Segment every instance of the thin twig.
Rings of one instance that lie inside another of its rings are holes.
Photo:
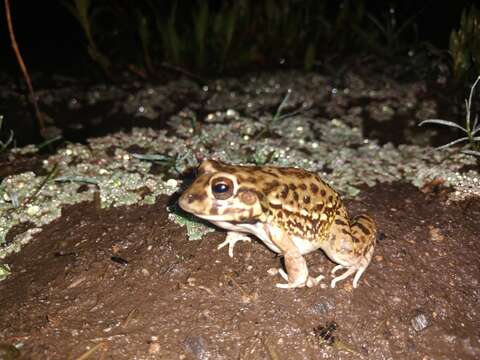
[[[29,197],[28,197],[23,201],[22,206],[25,206],[33,201],[42,189],[46,184],[49,181],[57,175],[59,168],[58,163],[56,163],[53,168],[45,177],[39,185],[35,190],[33,194]]]
[[[177,66],[165,62],[161,62],[160,66],[168,70],[174,71],[191,78],[196,81],[202,84],[206,84],[206,80],[199,76],[187,70]]]
[[[9,0],[4,0],[5,5],[5,9],[9,34],[11,42],[17,61],[20,67],[26,82],[30,95],[31,100],[34,107],[35,114],[39,127],[41,135],[44,136],[46,132],[45,122],[37,104],[34,91],[30,77],[17,43],[13,27],[11,16],[10,5]]]
[[[127,328],[130,322],[136,313],[137,312],[137,308],[133,308],[128,314],[122,325],[122,328]]]
[[[78,360],[84,360],[90,357],[95,352],[101,348],[104,349],[104,348],[106,344],[102,342],[97,344],[87,351],[75,359]]]

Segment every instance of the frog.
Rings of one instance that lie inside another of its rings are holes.
[[[333,278],[330,283],[331,288],[335,288],[337,283],[354,274],[353,287],[357,288],[360,278],[371,262],[377,238],[377,225],[369,215],[363,214],[350,219],[339,193],[319,177],[316,173],[294,167],[286,167],[246,165],[235,165],[211,159],[203,161],[198,168],[196,177],[180,196],[178,202],[181,209],[228,231],[226,238],[217,248],[228,246],[228,254],[232,258],[235,244],[240,241],[251,241],[251,234],[259,239],[272,251],[283,256],[285,271],[281,266],[277,272],[286,282],[277,282],[276,287],[287,289],[316,286],[324,279],[324,275],[310,276],[304,255],[320,249],[337,265],[331,271]],[[340,275],[334,276],[340,270],[346,270]]]

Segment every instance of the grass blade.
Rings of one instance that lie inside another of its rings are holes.
[[[444,145],[440,146],[436,148],[437,150],[444,149],[456,144],[464,141],[468,141],[470,139],[467,137],[462,137],[464,138],[460,138],[453,141]]]
[[[460,151],[463,153],[476,156],[480,157],[480,153],[479,151],[471,150],[462,150],[464,151]]]
[[[425,124],[438,124],[457,128],[465,132],[467,132],[467,130],[461,126],[454,122],[441,119],[429,119],[421,122],[418,126],[422,126]]]

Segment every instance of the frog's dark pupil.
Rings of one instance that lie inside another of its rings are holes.
[[[228,191],[228,185],[224,183],[219,183],[215,185],[214,186],[214,192],[219,193],[223,193]]]

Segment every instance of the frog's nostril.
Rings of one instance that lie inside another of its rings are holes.
[[[192,194],[182,194],[179,200],[179,203],[182,204],[191,204],[194,200],[194,195]]]

